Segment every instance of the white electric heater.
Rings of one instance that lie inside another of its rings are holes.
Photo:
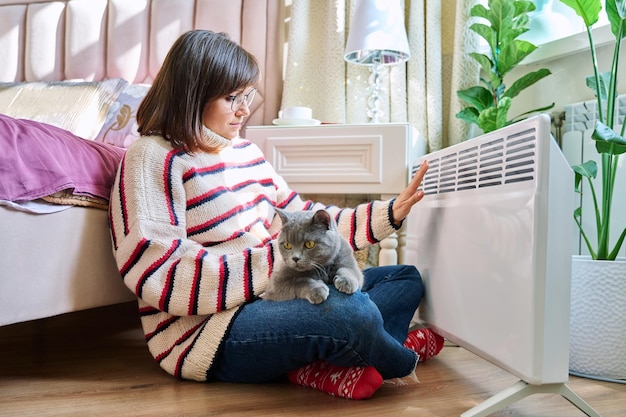
[[[405,260],[420,269],[426,288],[425,298],[416,315],[418,320],[430,326],[449,340],[519,377],[520,381],[464,413],[464,417],[486,416],[522,398],[535,393],[558,393],[589,416],[600,416],[568,386],[571,248],[574,201],[573,172],[551,135],[549,116],[542,114],[425,156],[430,166],[422,185],[425,196],[413,209],[407,220]],[[421,161],[417,160],[413,172]]]

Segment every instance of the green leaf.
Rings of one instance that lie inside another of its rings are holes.
[[[596,141],[596,150],[601,153],[616,155],[626,153],[626,139],[619,135],[612,129],[603,123],[598,121],[592,134],[592,139]]]
[[[609,72],[604,72],[599,74],[600,88],[596,87],[596,80],[595,76],[590,76],[586,77],[586,84],[589,88],[593,90],[596,97],[600,97],[602,101],[608,101],[608,92],[610,83],[611,73]]]
[[[620,39],[626,37],[626,0],[606,0],[606,11],[609,21],[611,25],[611,30],[616,39]]]
[[[577,174],[583,177],[588,178],[595,179],[597,175],[598,171],[597,162],[590,160],[580,164],[572,166],[573,171]],[[577,189],[578,191],[578,186]]]
[[[497,59],[497,69],[501,77],[502,77],[509,72],[527,56],[535,50],[538,47],[527,41],[519,40],[515,40],[504,45]]]
[[[473,52],[469,54],[474,60],[478,62],[482,69],[485,73],[490,73],[493,67],[493,63],[489,57],[483,54]]]
[[[473,23],[469,28],[487,41],[487,43],[492,51],[496,49],[497,43],[496,33],[492,27],[482,23]]]
[[[511,103],[510,98],[504,98],[498,103],[498,107],[491,107],[480,112],[478,119],[478,125],[485,134],[500,128],[507,124],[507,116]]]
[[[460,119],[468,123],[473,124],[478,124],[478,120],[479,114],[478,110],[474,107],[467,107],[462,110],[456,114],[456,118]]]
[[[535,5],[532,1],[528,0],[526,1],[516,1],[513,3],[515,7],[515,15],[516,17],[536,10],[536,6]]]
[[[490,0],[489,3],[489,8],[485,17],[490,23],[493,28],[496,32],[500,32],[502,27],[512,20],[515,16],[515,7],[510,0]]]
[[[600,12],[602,8],[601,0],[561,0],[561,2],[573,9],[578,15],[582,17],[586,27],[590,27],[598,21]]]
[[[489,11],[486,7],[481,4],[475,4],[470,10],[470,15],[474,17],[480,17],[489,20]]]
[[[528,27],[522,27],[518,28],[511,28],[505,32],[501,34],[501,44],[507,44],[529,30]]]
[[[484,133],[488,133],[497,129],[497,121],[496,123],[497,115],[497,107],[492,107],[481,112],[478,119],[478,125]]]
[[[575,176],[575,192],[580,194],[582,191],[581,186],[582,178],[595,179],[598,172],[598,168],[596,162],[592,160],[590,160],[578,165],[572,166]]]
[[[475,107],[480,111],[493,106],[493,98],[490,91],[483,87],[479,86],[475,86],[464,90],[458,91],[457,94],[459,98]]]
[[[511,106],[512,102],[511,98],[507,97],[504,97],[499,100],[497,108],[496,125],[498,129],[507,125],[508,123],[508,112]]]
[[[583,208],[579,207],[574,210],[574,215],[575,219],[580,219],[582,215],[582,209]]]
[[[530,19],[528,15],[529,12],[535,10],[535,6],[531,1],[525,0],[518,0],[514,1],[504,0],[494,7],[490,4],[491,7],[497,15],[497,20],[495,26],[499,36],[499,46],[505,45],[522,34],[528,31],[528,27]]]
[[[503,96],[514,98],[522,91],[533,84],[551,74],[550,70],[543,68],[536,71],[526,74],[514,82],[503,94]]]

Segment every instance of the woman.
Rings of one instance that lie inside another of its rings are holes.
[[[322,204],[302,200],[273,169],[256,146],[237,137],[255,96],[259,70],[254,57],[222,34],[200,29],[183,34],[173,45],[136,115],[141,137],[127,151],[118,171],[110,202],[110,222],[114,254],[125,284],[136,294],[149,350],[163,369],[179,378],[203,381],[257,382],[274,380],[287,375],[292,382],[316,388],[333,395],[356,399],[370,397],[384,380],[412,375],[421,353],[422,360],[439,352],[443,339],[426,329],[407,335],[409,322],[422,296],[423,286],[418,271],[409,265],[366,269],[363,291],[348,296],[333,289],[327,301],[315,306],[304,300],[274,302],[261,299],[279,253],[275,241],[280,225],[274,206],[290,211],[323,208]],[[396,200],[371,202],[352,209],[326,208],[336,217],[341,233],[359,250],[396,232],[411,208],[424,194],[416,191],[427,168],[424,164],[404,192]]]

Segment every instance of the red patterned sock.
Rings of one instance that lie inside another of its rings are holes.
[[[319,361],[293,371],[288,374],[288,378],[290,382],[319,390],[331,395],[355,400],[366,399],[372,396],[377,389],[382,385],[382,377],[374,367],[340,367],[332,365],[325,361]]]
[[[439,353],[443,347],[444,341],[443,337],[435,333],[430,328],[422,328],[410,332],[407,337],[406,341],[404,342],[404,346],[418,353],[419,357],[419,362],[423,362],[433,357]]]

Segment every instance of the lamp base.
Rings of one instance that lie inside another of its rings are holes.
[[[371,73],[369,79],[370,85],[368,89],[369,95],[367,102],[368,106],[367,111],[367,115],[369,119],[369,123],[380,123],[381,119],[384,115],[384,112],[381,107],[382,98],[382,94],[385,90],[383,83],[383,76],[384,66],[379,62],[375,61],[370,68]]]

